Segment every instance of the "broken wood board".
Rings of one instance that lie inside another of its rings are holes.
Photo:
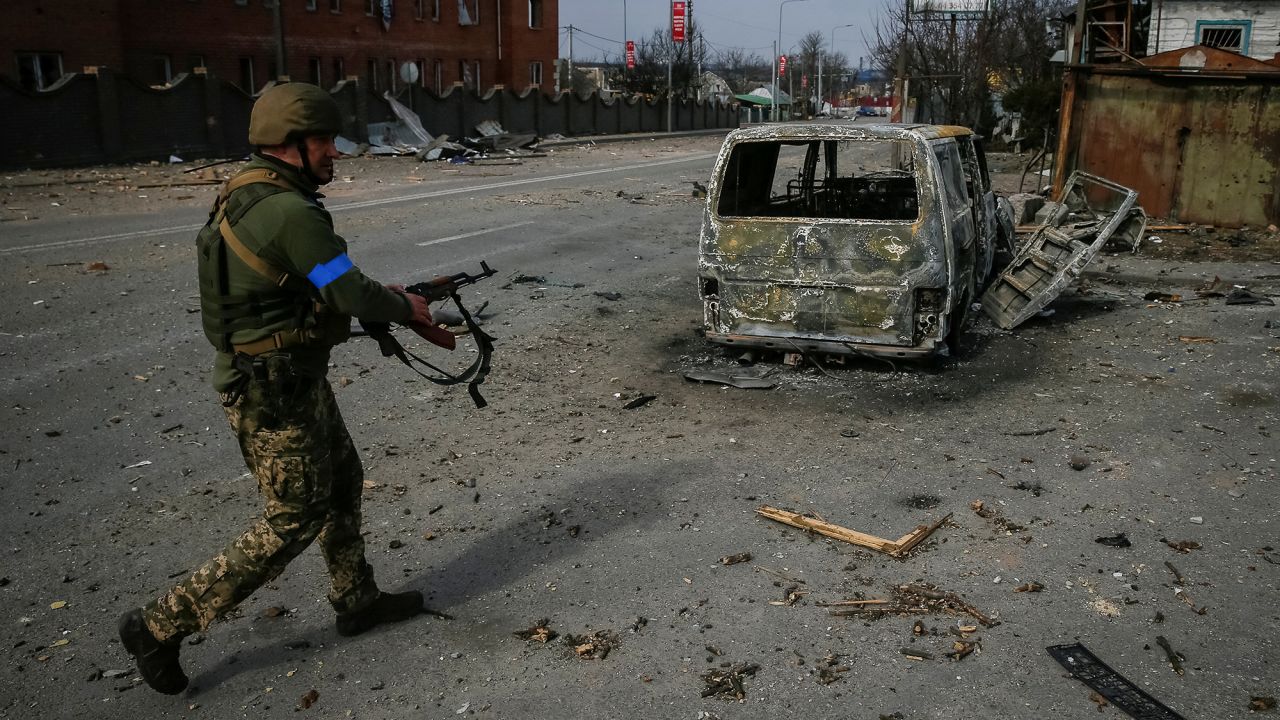
[[[896,541],[889,540],[795,513],[764,505],[757,509],[757,513],[772,520],[795,527],[811,531],[832,538],[888,554],[893,557],[902,557],[928,537],[951,517],[951,512],[932,524],[919,526]]]

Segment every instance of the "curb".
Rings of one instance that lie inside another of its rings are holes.
[[[670,133],[663,132],[605,135],[583,136],[558,140],[543,141],[538,144],[539,148],[574,146],[578,145],[615,143],[642,140],[655,140],[720,135],[724,135],[738,128],[721,128],[713,129],[674,132]]]

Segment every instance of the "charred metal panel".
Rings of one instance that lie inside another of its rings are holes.
[[[1136,206],[1137,192],[1085,173],[1073,173],[1058,201],[1062,204],[1020,249],[1012,262],[983,294],[982,304],[985,311],[1000,328],[1011,329],[1035,315],[1069,286],[1110,238],[1122,239],[1135,246],[1145,230],[1146,216],[1142,208]]]
[[[756,127],[733,132],[722,148],[710,186],[700,242],[699,271],[707,337],[714,342],[784,350],[801,349],[832,353],[867,351],[904,355],[933,353],[947,330],[946,303],[953,303],[968,279],[954,278],[957,263],[943,214],[936,174],[937,162],[927,140],[969,134],[966,129],[928,126],[859,126],[830,124]],[[902,142],[913,170],[916,199],[912,220],[867,220],[838,217],[778,217],[753,208],[761,199],[725,195],[729,193],[754,194],[725,180],[726,172],[774,174],[778,160],[757,149],[733,155],[736,146],[770,143],[806,143],[844,140]],[[919,292],[937,307],[922,307]],[[958,264],[972,272],[972,257]]]

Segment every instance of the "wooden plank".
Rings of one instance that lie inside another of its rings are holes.
[[[871,549],[890,554],[898,546],[890,540],[859,532],[837,525],[802,516],[797,513],[782,510],[765,505],[757,509],[758,514],[778,522]]]
[[[904,555],[928,537],[952,517],[952,513],[949,513],[930,525],[923,525],[919,526],[912,532],[904,536],[896,543],[898,547],[894,555],[899,556]]]

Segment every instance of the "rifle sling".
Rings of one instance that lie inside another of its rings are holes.
[[[450,296],[464,319],[470,333],[475,338],[480,356],[465,370],[456,374],[452,374],[434,365],[406,349],[389,331],[389,326],[363,325],[367,333],[378,341],[385,355],[393,355],[418,375],[435,384],[445,386],[468,382],[468,392],[477,409],[487,406],[487,402],[479,392],[478,386],[483,383],[490,371],[493,346],[493,338],[484,332],[461,302],[455,291]],[[415,362],[439,374],[439,378],[428,374],[415,367]]]

